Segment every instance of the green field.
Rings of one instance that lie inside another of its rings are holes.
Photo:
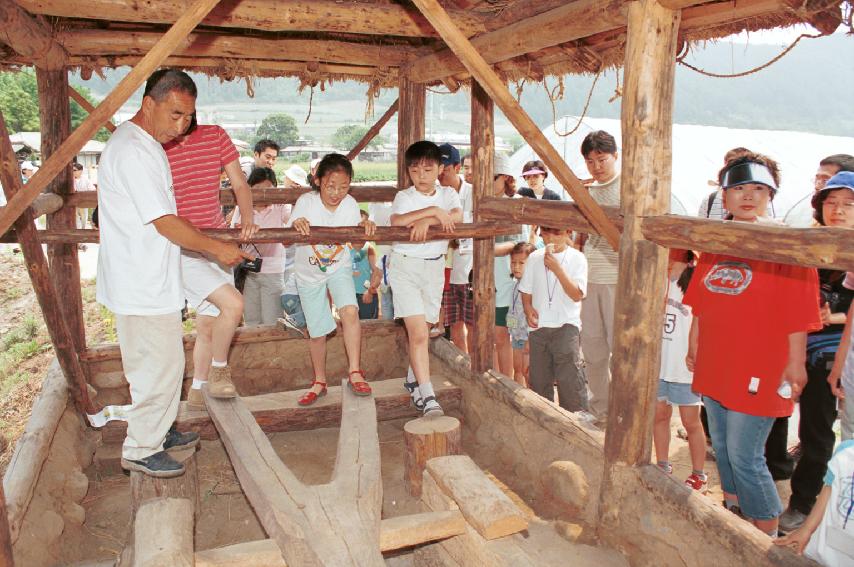
[[[353,163],[354,169],[354,177],[353,182],[368,182],[395,181],[397,174],[397,164],[394,162],[368,162],[356,161]],[[309,172],[310,163],[306,162],[287,162],[280,159],[276,165],[275,169],[277,177],[280,181],[284,176],[284,171],[294,163]]]

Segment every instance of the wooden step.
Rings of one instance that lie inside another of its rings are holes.
[[[328,388],[328,394],[309,407],[298,406],[297,401],[306,390],[280,392],[243,397],[243,402],[256,419],[258,424],[265,433],[305,430],[339,426],[341,418],[341,386],[333,386]],[[419,416],[419,412],[412,407],[409,394],[404,388],[402,378],[371,381],[379,422]],[[196,430],[204,440],[218,439],[218,434],[206,411],[190,411],[182,400],[177,419],[179,431]],[[446,412],[459,410],[462,396],[460,388],[438,374],[433,380],[434,388],[439,402]],[[101,431],[103,444],[121,444],[125,439],[126,422],[115,421],[107,424]]]

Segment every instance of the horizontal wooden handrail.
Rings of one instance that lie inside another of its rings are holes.
[[[266,205],[271,204],[293,204],[303,194],[312,190],[307,188],[295,189],[287,189],[279,187],[270,189],[252,189],[253,203]],[[350,194],[359,202],[391,202],[398,191],[396,187],[387,185],[361,185],[351,187]],[[68,206],[84,208],[91,208],[97,206],[97,193],[92,191],[73,193],[67,200]],[[224,189],[220,191],[220,204],[230,206],[237,204],[232,189]]]
[[[486,197],[481,200],[478,211],[482,219],[489,220],[567,228],[586,233],[597,233],[593,225],[589,222],[575,203],[566,201],[556,201],[525,198],[513,199],[490,197]],[[622,230],[622,216],[618,207],[608,206],[603,206],[602,209],[607,217],[618,229]]]
[[[301,236],[293,228],[270,229],[261,229],[251,241],[255,243],[318,244],[344,242],[358,243],[367,241],[385,243],[405,241],[409,240],[410,229],[403,227],[378,227],[374,236],[366,237],[363,229],[355,227],[312,227],[310,236]],[[427,240],[444,240],[464,238],[488,238],[500,235],[518,234],[521,230],[521,226],[491,221],[473,223],[459,223],[453,233],[431,228],[427,236]],[[90,229],[64,229],[62,230],[42,230],[38,232],[40,243],[97,243],[99,239],[99,231]],[[239,229],[203,229],[202,233],[220,240],[232,242],[241,242]],[[14,232],[0,237],[0,242],[17,242]]]

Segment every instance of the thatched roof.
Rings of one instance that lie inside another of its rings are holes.
[[[165,64],[201,72],[227,79],[261,76],[295,76],[311,87],[327,80],[352,79],[369,83],[373,89],[395,86],[401,69],[416,82],[443,83],[453,88],[470,77],[428,22],[409,1],[375,0],[222,0]],[[627,2],[620,0],[445,0],[441,2],[483,55],[507,80],[541,80],[544,76],[592,72],[622,64]],[[0,67],[37,63],[47,58],[62,58],[66,66],[82,68],[84,76],[101,68],[135,64],[183,12],[190,0],[148,0],[139,3],[120,0],[8,0],[12,7],[0,5],[0,24],[10,32],[0,35]],[[681,41],[688,42],[718,38],[747,29],[751,31],[808,22],[824,31],[834,29],[841,20],[841,4],[850,0],[740,0],[734,1],[662,0],[662,4],[682,9]]]

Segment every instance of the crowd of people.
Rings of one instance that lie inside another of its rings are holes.
[[[200,407],[204,387],[212,397],[235,397],[228,361],[229,346],[237,326],[279,323],[308,340],[314,377],[298,403],[309,406],[327,392],[326,345],[330,333],[341,332],[349,365],[346,384],[355,395],[371,396],[370,380],[361,369],[361,319],[402,319],[408,338],[409,369],[403,384],[424,416],[443,414],[431,381],[428,340],[444,333],[465,353],[475,324],[472,285],[473,245],[471,239],[427,240],[431,226],[451,233],[459,223],[472,221],[472,156],[462,156],[454,146],[419,140],[403,156],[410,186],[397,192],[392,203],[372,203],[363,209],[349,193],[354,167],[344,155],[330,154],[313,162],[309,173],[294,165],[285,173],[287,187],[311,187],[291,205],[253,203],[251,190],[279,187],[274,167],[280,148],[268,139],[256,145],[252,164],[243,163],[222,127],[195,124],[195,84],[181,71],[161,70],[150,76],[139,112],[115,131],[102,155],[98,196],[101,237],[97,299],[114,312],[125,371],[133,399],[122,465],[157,476],[181,475],[184,467],[168,451],[198,443],[198,436],[173,429],[184,367],[180,322],[185,300],[197,314],[193,380],[187,402]],[[810,550],[818,559],[851,551],[832,547],[851,512],[829,504],[854,471],[854,448],[846,440],[833,456],[837,399],[843,401],[843,439],[854,434],[854,396],[845,399],[844,390],[854,391],[850,314],[854,275],[832,270],[816,270],[724,255],[670,251],[660,378],[654,430],[656,461],[665,473],[672,474],[669,452],[672,406],[677,406],[688,440],[693,472],[684,482],[694,490],[706,490],[706,436],[712,441],[726,507],[775,537],[781,527],[792,533],[779,542]],[[549,400],[582,419],[601,424],[607,414],[618,254],[599,234],[577,234],[563,226],[524,226],[519,234],[495,238],[495,364],[496,369]],[[780,185],[780,169],[770,157],[738,147],[726,154],[716,189],[701,206],[699,216],[751,223],[775,223],[770,206]],[[241,247],[204,236],[198,229],[238,227],[243,241],[251,242],[260,228],[291,227],[307,237],[314,227],[360,227],[368,241],[378,226],[408,227],[411,239],[390,244],[252,244]],[[854,229],[854,157],[836,154],[821,162],[812,203],[817,226]],[[618,141],[606,131],[588,133],[579,149],[591,174],[584,184],[600,205],[620,205]],[[493,196],[504,198],[561,199],[545,185],[549,170],[537,159],[513,171],[506,156],[494,156]],[[773,431],[781,429],[784,454],[786,423],[800,397],[800,457],[792,474],[792,498],[784,512],[769,466],[781,443]],[[234,191],[237,209],[225,212],[218,199],[223,177]],[[517,175],[528,187],[516,189]]]

